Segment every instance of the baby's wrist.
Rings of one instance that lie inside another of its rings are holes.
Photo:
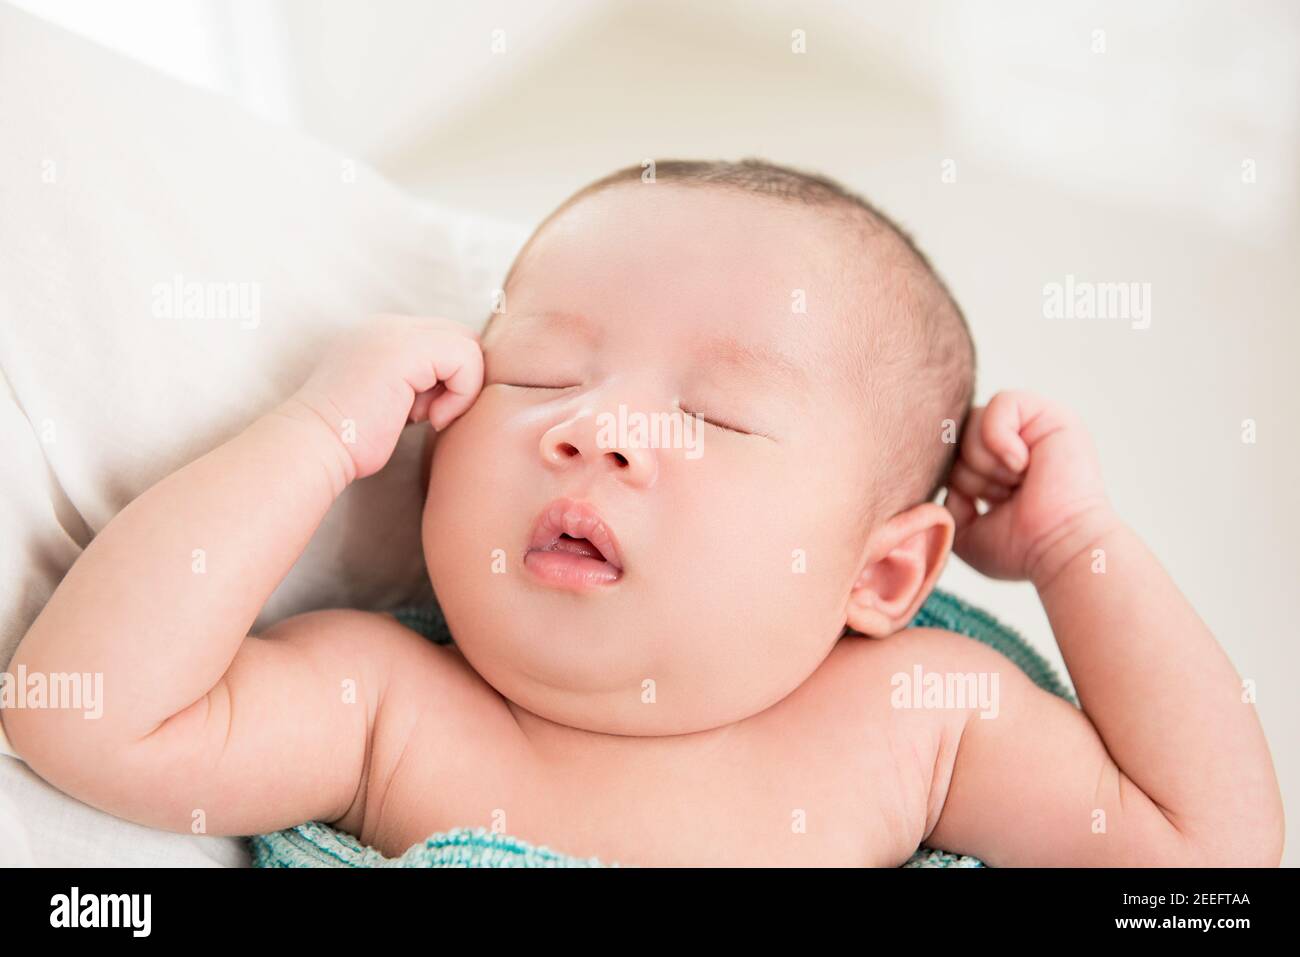
[[[264,421],[284,431],[289,441],[301,442],[311,455],[317,458],[330,476],[336,496],[356,479],[357,468],[350,452],[345,446],[341,432],[319,411],[312,404],[293,396],[264,416]]]
[[[1123,523],[1108,502],[1103,500],[1080,509],[1063,522],[1041,546],[1031,564],[1029,578],[1041,596],[1060,578],[1064,570],[1082,556],[1092,554]]]

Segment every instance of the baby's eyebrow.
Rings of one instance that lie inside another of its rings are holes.
[[[780,351],[761,345],[752,345],[741,342],[731,337],[719,336],[704,340],[705,364],[711,367],[734,370],[764,382],[770,381],[774,376],[783,380],[794,390],[805,390],[810,384],[809,375],[804,368]]]
[[[810,378],[806,370],[782,352],[764,345],[743,343],[731,336],[712,336],[701,341],[705,367],[729,373],[738,373],[765,383],[775,377],[784,380],[793,390],[804,390],[810,385]],[[574,334],[594,345],[598,345],[603,336],[601,327],[582,314],[553,310],[515,316],[507,328],[525,333],[544,329],[546,333]]]
[[[579,314],[552,310],[523,314],[512,319],[505,327],[510,330],[520,330],[526,333],[541,330],[550,333],[575,334],[594,345],[599,343],[602,333],[598,326],[586,317]]]

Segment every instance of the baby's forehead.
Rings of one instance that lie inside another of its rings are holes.
[[[530,241],[511,272],[505,291],[508,310],[518,315],[542,309],[592,313],[600,322],[647,333],[694,332],[701,338],[720,334],[739,341],[785,340],[788,346],[827,335],[845,317],[850,299],[861,305],[864,298],[858,268],[866,264],[843,227],[808,209],[736,192],[682,187],[625,185],[585,199],[544,226]]]

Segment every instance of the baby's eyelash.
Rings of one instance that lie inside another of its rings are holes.
[[[706,424],[722,430],[745,436],[771,438],[767,433],[756,430],[746,430],[714,419],[701,413],[691,412],[679,406],[679,410],[685,415],[695,417]],[[572,388],[576,388],[578,384],[570,385],[541,385],[526,383],[502,382],[495,383],[515,388],[538,390],[559,391]]]
[[[712,419],[699,413],[690,412],[684,409],[681,409],[684,415],[693,416],[714,427],[744,435],[749,435],[756,434]]]

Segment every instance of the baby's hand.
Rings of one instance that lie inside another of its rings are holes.
[[[982,574],[998,579],[1043,581],[1051,572],[1041,567],[1043,557],[1053,543],[1096,515],[1109,511],[1096,452],[1082,420],[1073,412],[1024,390],[996,393],[987,406],[972,409],[944,502],[956,521],[955,553]],[[975,499],[986,501],[990,509],[981,516],[977,511]]]
[[[428,420],[435,429],[443,429],[472,405],[482,386],[483,362],[476,331],[450,320],[381,314],[370,319],[332,348],[304,385],[277,412],[326,426],[341,450],[348,481],[376,473],[388,462],[404,428],[410,423]]]

